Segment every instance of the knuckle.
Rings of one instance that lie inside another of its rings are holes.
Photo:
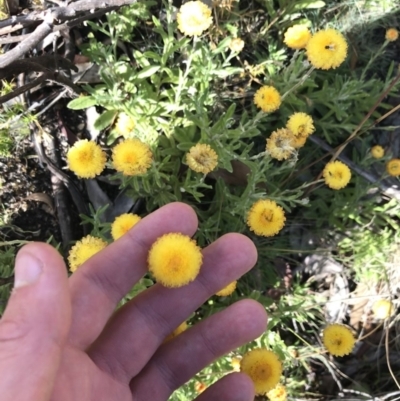
[[[29,332],[27,325],[20,321],[15,320],[7,318],[0,319],[0,344],[12,342],[16,341],[20,341],[25,338],[26,338]]]

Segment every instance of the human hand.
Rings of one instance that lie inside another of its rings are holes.
[[[197,218],[192,208],[180,203],[173,203],[161,208],[140,221],[130,232],[91,258],[68,279],[64,263],[58,252],[48,245],[40,243],[27,244],[17,255],[15,271],[15,285],[6,310],[0,322],[0,389],[2,401],[164,401],[179,387],[216,358],[259,336],[266,328],[266,313],[261,305],[251,300],[242,300],[197,324],[172,340],[163,344],[165,337],[211,296],[247,271],[255,264],[257,256],[255,247],[249,239],[239,234],[226,234],[203,250],[204,260],[200,273],[195,281],[181,288],[169,289],[157,284],[146,290],[115,312],[118,302],[146,272],[148,251],[153,242],[164,233],[177,232],[192,236],[197,229]],[[198,396],[198,401],[225,400],[238,401],[254,399],[254,390],[250,379],[242,373],[229,374]]]

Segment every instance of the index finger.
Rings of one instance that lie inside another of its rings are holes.
[[[197,231],[197,217],[192,208],[185,204],[176,202],[167,205],[148,215],[138,223],[124,236],[91,258],[74,273],[70,279],[70,288],[72,303],[72,322],[69,337],[70,342],[81,349],[86,349],[99,335],[121,299],[128,293],[133,286],[147,271],[147,257],[149,249],[155,240],[164,234],[172,232],[178,232],[191,236]]]

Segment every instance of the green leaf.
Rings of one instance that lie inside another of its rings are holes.
[[[138,80],[139,79],[143,79],[149,77],[155,73],[160,69],[160,66],[154,65],[152,66],[146,67],[141,70],[137,75]]]
[[[97,105],[97,102],[93,97],[89,96],[81,96],[69,102],[67,106],[70,109],[75,110],[79,110],[88,108],[92,106]]]
[[[108,110],[104,112],[97,118],[97,119],[94,124],[95,129],[100,130],[102,130],[109,126],[113,121],[117,114],[118,113],[114,110]]]

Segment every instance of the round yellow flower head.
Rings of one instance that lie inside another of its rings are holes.
[[[207,174],[212,171],[217,167],[218,163],[218,155],[209,145],[205,144],[196,144],[195,146],[191,147],[189,151],[186,155],[186,160],[189,167],[194,171],[200,173]]]
[[[315,130],[312,117],[305,113],[301,112],[296,112],[290,116],[286,126],[293,134],[295,136],[305,136],[307,137],[312,134]]]
[[[107,243],[103,240],[99,238],[88,235],[77,242],[71,249],[69,253],[68,260],[71,272],[73,272],[85,262],[94,255],[106,247]]]
[[[340,324],[328,324],[323,331],[323,343],[328,352],[334,356],[342,356],[347,355],[351,353],[354,347],[355,343],[355,339],[353,335],[351,330],[347,326]]]
[[[241,371],[249,376],[254,383],[255,391],[257,395],[265,394],[274,388],[279,382],[282,372],[282,365],[278,357],[274,352],[264,349],[259,348],[248,352],[244,355],[241,361]]]
[[[284,210],[272,200],[265,199],[256,201],[252,206],[247,215],[247,224],[254,233],[258,235],[267,237],[276,235],[284,226],[286,220]]]
[[[183,286],[193,281],[199,273],[202,262],[202,253],[200,247],[197,246],[196,242],[189,237],[179,233],[170,233],[162,236],[153,244],[150,250],[148,260],[149,269],[159,283],[166,287],[175,288]]]
[[[278,129],[272,133],[266,141],[266,151],[274,158],[280,161],[285,160],[292,156],[295,152],[296,139],[290,130],[284,128],[282,129]]]
[[[386,166],[386,170],[388,174],[395,177],[400,176],[400,159],[396,159],[396,158],[387,162]]]
[[[281,384],[278,384],[278,385],[267,393],[267,395],[270,400],[271,401],[286,401],[287,397],[287,391],[285,386]]]
[[[141,220],[141,217],[135,214],[131,213],[126,213],[117,217],[114,221],[111,226],[111,235],[114,240],[116,240],[124,235],[134,226]]]
[[[395,309],[393,303],[389,300],[384,299],[380,299],[373,303],[372,310],[376,319],[384,319],[388,318],[392,315],[394,314]]]
[[[234,52],[238,53],[242,51],[244,47],[244,41],[240,38],[233,38],[229,44],[229,49],[233,51]]]
[[[93,178],[98,175],[104,170],[106,162],[106,154],[99,145],[92,141],[84,140],[77,141],[69,150],[67,154],[68,168],[81,178]]]
[[[265,112],[271,112],[276,111],[280,107],[281,103],[281,97],[278,91],[274,87],[270,86],[263,86],[257,90],[254,96],[254,104],[258,107]]]
[[[165,338],[164,342],[165,342],[169,341],[182,333],[187,330],[188,326],[186,322],[183,322]]]
[[[125,137],[131,132],[132,132],[135,126],[134,120],[128,115],[123,112],[118,115],[118,118],[115,126],[115,128],[118,133],[119,134]]]
[[[205,4],[201,1],[189,1],[181,6],[177,15],[178,29],[184,34],[188,36],[199,36],[206,30],[210,27],[213,21],[211,14],[211,9]]]
[[[306,47],[311,37],[311,34],[307,26],[303,25],[296,25],[291,27],[285,32],[284,37],[284,43],[289,47],[293,49],[301,49]]]
[[[307,56],[310,63],[316,68],[326,70],[340,66],[346,58],[348,46],[344,36],[338,31],[334,29],[325,29],[327,30],[322,30],[314,34],[309,41],[306,48]]]
[[[395,41],[398,39],[399,35],[399,33],[397,29],[393,28],[390,28],[386,30],[385,39],[390,42]]]
[[[235,290],[237,285],[237,281],[235,280],[222,289],[215,294],[218,296],[228,296],[232,294]]]
[[[145,174],[151,165],[152,159],[152,153],[148,145],[142,142],[138,138],[124,140],[113,148],[112,157],[112,161],[115,169],[126,176],[132,176]]]
[[[346,187],[349,182],[351,178],[351,172],[348,166],[343,163],[339,161],[328,162],[323,171],[323,176],[325,180],[326,185],[333,189],[338,190]]]
[[[376,145],[371,148],[371,154],[374,158],[378,159],[383,157],[385,152],[383,147],[379,145]]]

